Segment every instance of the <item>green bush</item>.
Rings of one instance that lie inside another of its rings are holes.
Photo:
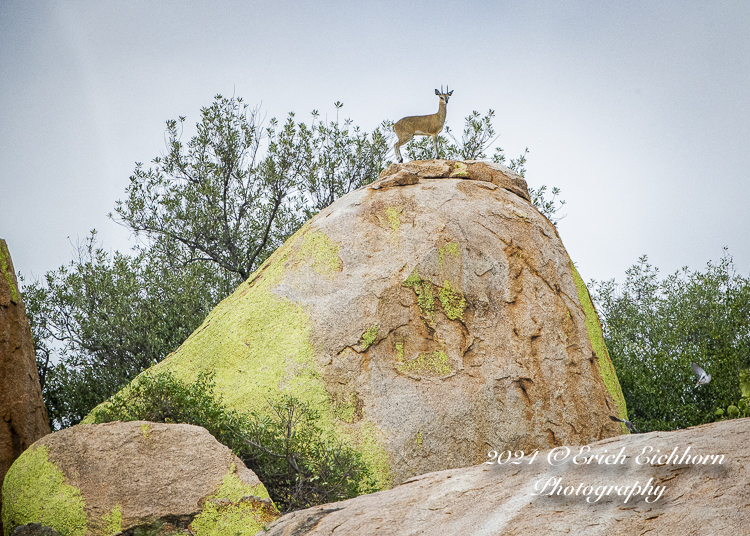
[[[593,283],[594,297],[601,316],[605,340],[625,398],[631,422],[641,431],[671,430],[713,422],[722,416],[716,409],[725,407],[731,416],[741,416],[742,410],[737,400],[744,397],[738,384],[738,373],[750,366],[750,278],[736,273],[731,257],[726,253],[718,263],[708,263],[705,271],[691,271],[685,268],[663,279],[658,278],[658,269],[650,265],[645,256],[627,271],[625,283],[619,286],[613,281]],[[698,387],[690,363],[698,363],[712,378],[710,383]]]
[[[318,426],[319,413],[291,395],[280,394],[275,400],[268,400],[269,412],[241,413],[227,408],[222,404],[220,395],[216,394],[213,376],[202,374],[192,383],[183,383],[167,372],[148,375],[143,373],[127,388],[114,396],[103,406],[93,411],[94,423],[141,420],[166,423],[182,423],[202,426],[220,442],[230,448],[262,481],[278,509],[283,513],[320,504],[348,499],[364,493],[376,490],[375,481],[358,452],[348,445],[337,442]]]
[[[717,408],[715,414],[721,418],[731,418],[750,417],[750,369],[740,370],[739,377],[739,382],[741,397],[735,406],[735,404],[729,405],[725,411],[722,407]]]
[[[284,512],[355,497],[360,494],[377,491],[377,485],[358,452],[326,435],[318,425],[319,414],[304,403],[287,395],[269,403],[271,410],[268,414],[250,413],[245,433],[235,433],[246,443],[248,455],[242,460],[258,474],[280,510]]]

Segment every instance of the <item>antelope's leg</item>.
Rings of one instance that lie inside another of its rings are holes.
[[[414,134],[402,133],[401,135],[397,134],[398,140],[394,146],[394,151],[399,162],[399,163],[403,163],[403,159],[400,152],[400,147],[408,143],[414,136]]]

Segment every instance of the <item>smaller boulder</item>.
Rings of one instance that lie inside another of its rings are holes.
[[[201,427],[182,424],[165,424],[136,421],[89,425],[80,425],[51,434],[34,443],[10,468],[3,487],[5,536],[9,536],[15,527],[31,523],[41,523],[69,536],[108,536],[118,533],[131,534],[135,528],[153,530],[169,524],[179,531],[189,529],[194,535],[223,533],[253,535],[279,516],[262,482],[233,453]]]

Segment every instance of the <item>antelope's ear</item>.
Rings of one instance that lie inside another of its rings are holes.
[[[435,93],[436,95],[440,95],[440,92],[436,89],[435,88]]]
[[[448,94],[450,97],[452,95],[453,91],[452,89]]]

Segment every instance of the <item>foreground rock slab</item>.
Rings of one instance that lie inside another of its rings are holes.
[[[38,522],[69,536],[110,536],[121,531],[130,535],[136,527],[144,530],[167,527],[177,531],[189,528],[195,536],[210,534],[252,535],[279,516],[265,488],[254,473],[204,429],[196,426],[138,422],[117,422],[99,425],[80,425],[51,434],[33,444],[11,467],[3,487],[5,532],[6,536],[17,526]]]
[[[5,241],[0,239],[0,487],[8,470],[16,458],[34,442],[50,432],[49,422],[42,396],[30,327],[18,286],[12,261]],[[3,524],[0,518],[0,535],[3,530]],[[2,509],[2,500],[0,496],[0,509]]]
[[[528,455],[514,463],[483,465],[422,475],[390,490],[287,514],[271,525],[265,536],[440,535],[507,536],[564,534],[594,536],[640,535],[651,534],[662,536],[735,536],[750,531],[750,417],[675,431],[620,436],[593,443],[579,456],[581,447],[571,447],[568,457],[564,448],[539,453],[529,465]]]

